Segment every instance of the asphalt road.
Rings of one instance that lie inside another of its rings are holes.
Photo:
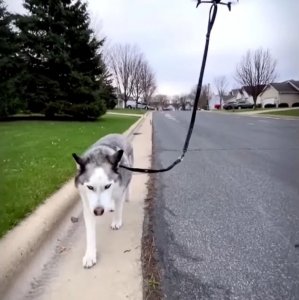
[[[299,243],[299,120],[281,120],[258,117],[219,114],[199,111],[189,151],[184,161],[171,171],[163,174],[156,175],[155,235],[162,272],[162,286],[168,299],[216,299],[248,299],[274,300],[299,299],[299,247],[294,246]],[[154,161],[155,167],[167,166],[179,156],[185,137],[190,117],[190,112],[156,112],[153,118],[154,135],[153,133]]]

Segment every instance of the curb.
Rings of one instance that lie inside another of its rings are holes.
[[[124,113],[110,112],[106,112],[106,114],[112,115],[125,116],[129,116],[140,117],[146,114],[147,112],[143,114],[129,113]]]
[[[251,113],[243,112],[226,112],[214,111],[210,111],[211,113],[224,115],[228,115],[242,117],[240,116],[245,117],[264,118],[280,120],[290,120],[294,121],[299,120],[299,117],[293,116],[278,115],[262,112]]]
[[[34,256],[54,230],[58,227],[67,213],[73,209],[78,202],[79,196],[77,191],[74,186],[72,178],[66,183],[55,193],[45,200],[45,202],[36,208],[34,212],[13,229],[6,234],[0,241],[0,295],[3,295],[6,290],[9,286],[12,279],[24,268],[26,263]],[[147,117],[149,113],[147,113],[142,116],[128,129],[123,133],[131,138],[136,130],[138,129]],[[28,232],[30,233],[28,238]]]
[[[272,114],[273,115],[269,114],[259,113],[260,114],[252,115],[247,115],[251,117],[263,118],[279,120],[287,120],[298,121],[299,119],[299,117],[293,116],[284,116]]]
[[[143,122],[148,116],[150,113],[148,112],[142,115],[140,115],[139,119],[124,132],[123,134],[128,136],[128,137],[132,138],[133,134],[138,130]]]

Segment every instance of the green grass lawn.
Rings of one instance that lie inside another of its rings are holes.
[[[109,133],[120,133],[124,131],[138,119],[135,117],[106,115],[96,122],[68,122],[46,121],[24,121],[4,122],[0,123],[0,166],[0,237],[27,215],[48,196],[58,189],[66,181],[75,174],[75,165],[71,155],[74,151],[79,154],[83,152],[86,148],[103,136]]]
[[[285,116],[292,116],[299,117],[299,109],[289,109],[291,110],[275,111],[261,113],[264,114],[274,115]]]
[[[147,112],[147,110],[141,109],[115,109],[111,110],[108,110],[108,112],[117,113],[122,113],[137,114],[143,114]]]

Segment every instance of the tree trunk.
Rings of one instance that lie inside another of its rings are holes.
[[[254,107],[254,111],[256,109],[256,105],[257,97],[255,96],[253,96]]]

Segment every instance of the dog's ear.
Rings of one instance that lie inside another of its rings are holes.
[[[83,169],[85,166],[86,162],[83,160],[85,159],[83,159],[75,153],[72,153],[72,155],[76,163],[78,169]]]
[[[124,152],[123,150],[118,150],[117,152],[112,155],[107,157],[108,160],[112,166],[112,168],[116,173],[118,168],[118,167]]]

